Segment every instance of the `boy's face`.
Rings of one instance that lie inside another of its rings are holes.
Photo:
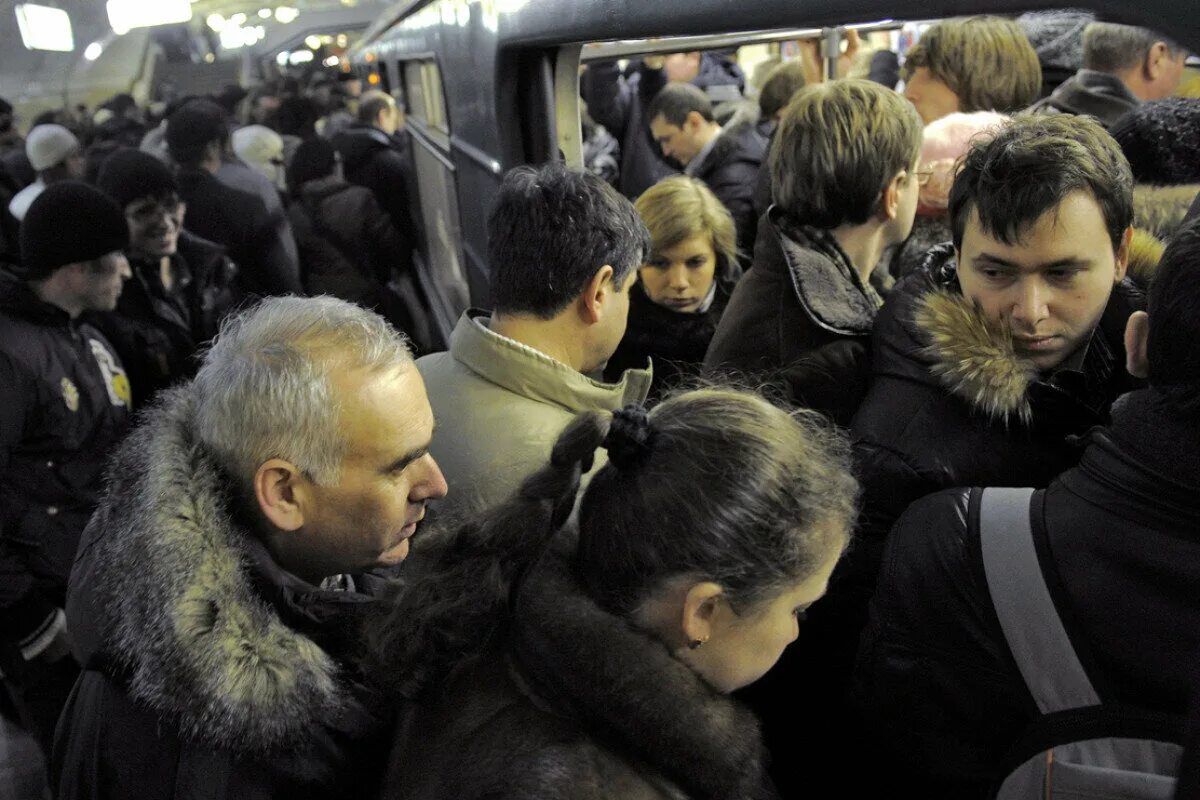
[[[984,231],[973,208],[965,224],[959,256],[958,275],[964,296],[978,304],[989,319],[1010,329],[1017,354],[1031,361],[1043,373],[1054,369],[1086,345],[1099,321],[1115,284],[1125,276],[1129,238],[1128,231],[1118,251],[1114,252],[1100,205],[1090,193],[1076,190],[1022,231],[1019,241],[1008,245]]]
[[[905,96],[915,107],[925,125],[960,110],[960,102],[956,93],[943,81],[933,75],[927,67],[917,67],[905,84]]]

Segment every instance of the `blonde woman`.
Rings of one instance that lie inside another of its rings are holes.
[[[657,183],[640,196],[634,205],[651,235],[651,251],[631,291],[627,331],[605,370],[606,379],[615,380],[628,368],[644,368],[648,359],[652,362],[654,375],[650,395],[654,399],[687,377],[698,374],[706,351],[741,271],[737,261],[735,224],[729,212],[702,181],[686,176],[674,176]]]

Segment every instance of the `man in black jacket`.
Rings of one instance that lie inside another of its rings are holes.
[[[672,158],[683,164],[685,173],[704,181],[731,214],[736,225],[738,249],[748,265],[754,243],[757,221],[755,213],[753,195],[759,169],[766,156],[767,139],[756,127],[758,109],[753,103],[744,103],[724,127],[716,122],[712,103],[702,91],[690,84],[674,83],[662,89],[647,108],[650,131],[665,157]]]
[[[200,237],[222,245],[239,268],[239,285],[243,291],[261,296],[302,292],[294,247],[290,253],[280,229],[259,196],[228,187],[215,177],[222,165],[222,154],[228,137],[227,122],[222,109],[210,100],[192,100],[168,117],[166,136],[170,156],[180,167],[178,178],[180,196],[186,204],[185,228]]]
[[[111,311],[130,271],[122,252],[129,238],[120,209],[97,190],[78,182],[63,182],[47,188],[31,205],[21,228],[22,265],[0,272],[0,670],[26,725],[48,751],[54,727],[78,669],[71,658],[64,614],[68,575],[82,530],[100,498],[104,462],[127,428],[130,399],[129,382],[110,344],[80,316],[88,311]]]
[[[164,392],[114,459],[106,496],[85,532],[71,577],[66,613],[76,656],[85,667],[61,722],[50,773],[59,800],[90,798],[176,798],[182,785],[190,796],[244,799],[371,797],[385,758],[387,714],[351,664],[360,644],[358,625],[382,583],[372,568],[397,566],[406,556],[427,501],[445,495],[445,480],[428,451],[434,418],[404,338],[372,312],[334,298],[275,297],[227,322],[192,382]]]
[[[241,297],[235,286],[237,271],[222,247],[185,231],[181,226],[185,209],[180,198],[176,180],[167,167],[153,155],[125,147],[105,159],[96,184],[123,209],[131,235],[127,255],[133,272],[114,312],[93,315],[91,320],[103,331],[116,348],[130,375],[135,408],[140,408],[161,389],[193,375],[197,367],[194,358],[199,348],[216,334],[220,323]]]
[[[1129,373],[1148,378],[1149,388],[1125,395],[1113,406],[1111,425],[1092,431],[1080,462],[1033,495],[1031,521],[1040,565],[1056,609],[1101,701],[1178,715],[1186,714],[1200,638],[1200,395],[1200,224],[1194,223],[1169,246],[1159,266],[1146,312],[1131,315],[1125,336]],[[857,695],[892,752],[916,770],[925,787],[920,796],[978,797],[988,783],[1002,776],[1010,749],[1038,714],[1001,631],[982,562],[977,503],[969,489],[952,489],[914,502],[891,532],[856,675]]]

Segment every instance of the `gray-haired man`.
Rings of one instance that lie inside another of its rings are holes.
[[[66,619],[84,672],[61,721],[52,772],[58,798],[174,798],[177,785],[204,797],[357,797],[369,795],[384,719],[346,662],[356,642],[357,623],[380,582],[362,571],[403,561],[427,502],[446,494],[445,480],[428,451],[434,419],[405,339],[372,313],[333,298],[272,298],[226,324],[193,382],[165,393],[119,453],[111,471],[109,492],[85,533],[71,580]]]

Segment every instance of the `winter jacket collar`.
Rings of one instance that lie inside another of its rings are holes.
[[[756,126],[759,116],[758,105],[748,102],[741,102],[732,117],[721,129],[717,136],[702,149],[688,166],[686,173],[703,179],[713,171],[733,160],[740,158],[759,164],[762,160],[761,144],[766,144]],[[748,137],[761,140],[759,148],[748,148],[744,141]]]
[[[131,699],[175,724],[185,740],[249,755],[302,751],[318,730],[345,722],[350,695],[333,657],[320,643],[321,628],[352,629],[350,616],[365,608],[369,598],[355,593],[323,592],[282,571],[234,515],[227,478],[196,439],[193,428],[195,405],[187,386],[165,392],[117,454],[111,468],[108,493],[86,530],[72,577],[68,613],[78,658],[107,666],[120,675]]]
[[[1096,117],[1104,125],[1110,125],[1125,113],[1138,105],[1139,101],[1117,77],[1109,74],[1085,69],[1081,69],[1078,73],[1058,87],[1046,98],[1032,106],[1035,111],[1062,111],[1074,114],[1086,114]]]
[[[574,413],[590,410],[607,411],[644,398],[649,388],[651,377],[650,369],[628,369],[618,383],[605,383],[595,380],[532,348],[494,332],[488,326],[491,317],[483,310],[471,309],[463,314],[451,335],[450,354],[457,361],[485,380],[527,399],[560,407]]]
[[[757,721],[752,713],[705,683],[695,672],[673,656],[661,642],[606,611],[585,595],[564,555],[550,551],[532,571],[519,592],[513,634],[513,654],[527,689],[547,706],[576,719],[588,729],[606,733],[625,750],[668,777],[691,797],[749,800],[771,794],[763,774],[763,751]]]
[[[782,253],[783,267],[787,271],[798,300],[808,317],[821,328],[839,335],[856,336],[868,335],[872,329],[881,301],[876,291],[862,280],[837,242],[827,231],[793,223],[786,218],[777,206],[768,211],[769,229],[774,235]],[[771,259],[767,259],[765,265],[769,267]]]
[[[344,168],[347,174],[355,173],[380,151],[387,151],[394,147],[395,141],[381,130],[371,125],[359,123],[340,131],[333,137],[332,142],[342,157]]]
[[[1144,471],[1153,474],[1145,483],[1166,502],[1189,509],[1197,518],[1200,528],[1200,427],[1171,410],[1152,387],[1127,394],[1117,400],[1112,409],[1111,437],[1121,443],[1121,448],[1133,454]]]

